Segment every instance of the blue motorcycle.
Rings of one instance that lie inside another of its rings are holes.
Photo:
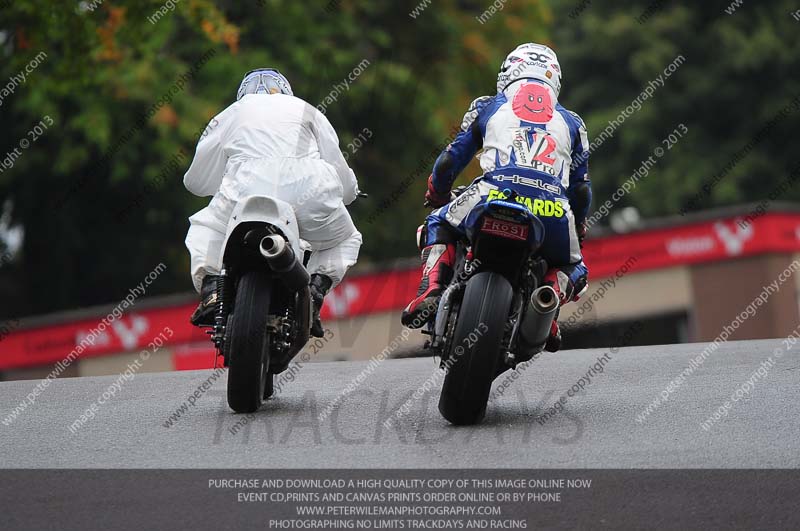
[[[559,307],[558,296],[553,288],[542,283],[549,266],[539,254],[545,235],[544,224],[523,205],[515,201],[516,191],[505,189],[502,200],[495,200],[481,204],[472,212],[465,238],[457,244],[453,279],[442,294],[435,318],[423,332],[431,337],[425,345],[441,358],[441,366],[446,372],[438,408],[444,418],[456,425],[477,424],[484,418],[493,380],[505,371],[529,360],[543,349]]]

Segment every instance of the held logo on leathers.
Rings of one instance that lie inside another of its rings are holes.
[[[546,217],[563,217],[564,211],[561,202],[552,200],[536,199],[517,195],[515,198],[516,202],[523,205],[532,213],[537,216]],[[506,195],[500,190],[494,189],[489,192],[487,202],[507,199]]]

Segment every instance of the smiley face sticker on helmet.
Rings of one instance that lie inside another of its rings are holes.
[[[517,117],[527,122],[538,123],[547,123],[553,118],[554,106],[549,91],[542,85],[538,83],[527,83],[522,85],[514,97],[512,104],[512,110]]]

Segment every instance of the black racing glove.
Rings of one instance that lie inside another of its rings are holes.
[[[583,248],[583,243],[587,233],[587,226],[585,220],[579,223],[576,223],[576,230],[579,242],[581,248]]]

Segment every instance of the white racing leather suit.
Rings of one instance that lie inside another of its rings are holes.
[[[189,218],[190,226],[185,242],[191,256],[191,275],[195,289],[199,292],[205,274],[220,274],[222,246],[230,216],[237,202],[250,195],[261,195],[283,200],[293,206],[298,223],[300,237],[311,245],[312,253],[308,266],[309,273],[326,274],[337,286],[350,266],[356,263],[362,240],[346,208],[358,195],[357,179],[341,153],[335,130],[320,111],[299,98],[283,94],[247,94],[211,120],[198,144],[194,159],[184,178],[184,187],[197,196],[214,196],[208,206]]]

